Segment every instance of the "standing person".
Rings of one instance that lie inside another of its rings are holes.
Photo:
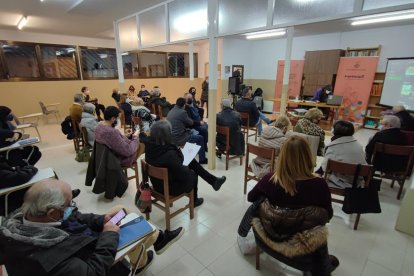
[[[167,115],[167,120],[171,123],[172,129],[172,140],[176,146],[184,146],[186,142],[195,143],[201,147],[198,153],[199,157],[199,164],[207,164],[207,159],[205,155],[205,142],[203,137],[197,131],[189,129],[195,126],[205,125],[203,121],[197,122],[190,119],[185,109],[186,101],[184,98],[180,97],[177,100],[175,105]]]
[[[297,210],[299,215],[304,208],[312,208],[315,212],[312,214],[319,214],[312,223],[312,228],[303,224],[304,218],[308,215],[297,216],[297,222],[293,218],[287,221],[283,216],[279,222],[270,225],[273,235],[281,232],[290,239],[304,230],[315,231],[314,226],[323,225],[331,219],[333,215],[333,211],[330,191],[325,180],[313,174],[313,158],[308,144],[304,138],[293,136],[286,140],[281,149],[275,172],[271,172],[264,176],[248,194],[248,202],[255,202],[264,197],[271,205],[279,207],[283,213],[286,209],[293,210]],[[312,255],[313,270],[312,275],[324,276],[329,274],[340,264],[337,258],[328,254],[327,239],[327,234],[320,233],[318,240],[319,246]],[[273,214],[270,209],[260,214],[260,218],[267,221]],[[267,235],[271,235],[267,230]],[[296,229],[304,229],[299,231]]]
[[[323,154],[325,146],[324,139],[325,141],[325,131],[318,125],[320,121],[323,116],[323,114],[321,110],[317,108],[310,108],[305,114],[305,118],[300,119],[297,123],[294,129],[294,131],[308,135],[315,136],[319,136],[319,144],[317,154],[319,156],[323,156]]]
[[[85,101],[85,102],[94,104],[96,111],[97,116],[100,122],[102,120],[101,113],[101,112],[103,113],[105,109],[105,106],[101,104],[98,103],[98,99],[97,98],[91,99],[90,96],[90,91],[88,87],[82,87],[81,91],[84,97]]]
[[[206,103],[207,112],[207,116],[206,116],[208,119],[208,102],[209,84],[209,78],[210,77],[206,76],[205,79],[202,84],[202,93],[200,98],[201,104],[201,108],[204,108],[204,103]]]
[[[190,162],[188,166],[183,165],[184,158],[181,151],[172,141],[173,137],[171,124],[166,120],[161,120],[154,123],[151,128],[150,136],[142,140],[145,142],[145,159],[148,164],[155,166],[168,168],[169,190],[170,194],[176,196],[191,192],[194,188],[194,208],[199,206],[204,203],[204,199],[198,196],[198,178],[199,176],[209,184],[216,191],[218,191],[226,180],[225,175],[219,178],[211,174],[207,171],[194,159]],[[164,193],[162,180],[151,178],[151,182],[155,190],[161,193]]]

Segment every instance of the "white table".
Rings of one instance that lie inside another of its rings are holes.
[[[128,246],[118,251],[115,257],[115,263],[121,260],[130,252],[134,250],[137,246],[141,244],[142,240],[147,236],[150,235],[156,231],[157,229],[155,226],[148,221],[148,222],[152,228],[152,231],[149,233],[144,237]],[[129,222],[136,218],[137,218],[141,215],[139,215],[135,213],[129,213],[122,221],[121,226],[124,224]]]
[[[8,196],[12,193],[29,187],[36,183],[49,178],[54,178],[57,176],[52,168],[47,168],[45,169],[40,169],[28,182],[21,185],[16,186],[2,189],[0,189],[0,196],[5,196],[5,216],[9,215],[8,214]]]
[[[26,139],[22,140],[20,140],[16,142],[11,145],[6,147],[0,148],[0,152],[8,151],[20,148],[23,148],[27,146],[31,146],[32,145],[40,142],[40,139],[37,137],[33,137]],[[29,140],[28,139],[33,139],[33,141],[27,144],[23,144],[22,146],[21,141]],[[37,139],[34,139],[35,138]]]

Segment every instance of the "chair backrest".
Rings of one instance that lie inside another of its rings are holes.
[[[414,146],[414,131],[401,131],[406,134],[408,141],[408,145]]]
[[[225,136],[226,142],[226,152],[228,152],[230,147],[230,131],[229,127],[222,126],[216,125],[216,131],[217,133]]]
[[[328,179],[328,176],[333,173],[337,173],[345,175],[355,176],[357,170],[358,164],[354,164],[337,161],[330,159],[329,158],[325,172],[325,179]],[[372,165],[361,164],[358,176],[366,178],[365,179],[365,187],[368,187],[374,171],[374,169]]]
[[[158,110],[156,107],[155,103],[152,103],[150,107],[151,108],[151,112],[156,115],[159,115],[157,114]]]
[[[308,143],[309,144],[312,155],[314,158],[314,162],[316,166],[316,161],[319,144],[320,137],[319,136],[315,136],[309,135],[302,133],[289,131],[286,136],[289,137],[293,135],[299,136],[305,139]]]
[[[43,114],[47,115],[49,112],[46,107],[42,101],[39,101],[39,104],[41,108]]]
[[[273,172],[275,168],[275,161],[276,153],[276,149],[272,148],[261,147],[248,143],[247,142],[246,161],[246,174],[247,172],[247,167],[249,163],[250,163],[249,158],[250,153],[262,158],[270,160],[270,172]]]
[[[164,194],[165,196],[169,195],[169,186],[168,173],[168,169],[166,168],[153,166],[147,163],[145,160],[141,159],[141,169],[143,176],[142,180],[143,178],[144,180],[144,172],[146,172],[148,176],[148,177],[152,177],[163,181],[164,185]]]
[[[157,115],[161,118],[159,119],[163,119],[164,118],[163,113],[162,107],[158,105],[156,105],[157,110],[158,114],[155,115]]]
[[[75,137],[79,138],[79,132],[81,131],[79,125],[79,123],[75,118],[71,117],[71,119],[72,127],[74,131]]]
[[[86,147],[89,148],[93,146],[92,144],[91,146],[88,142],[88,135],[86,127],[85,127],[81,125],[80,126],[81,128],[80,129],[82,136],[83,139]]]
[[[120,110],[120,114],[119,116],[122,129],[123,128],[125,128],[125,113],[123,109],[121,107]]]
[[[405,175],[408,175],[413,165],[414,159],[414,146],[393,145],[389,144],[380,143],[376,142],[374,152],[372,158],[372,162],[375,166],[375,161],[378,154],[381,154],[403,158],[406,157],[406,159],[404,159],[404,167],[401,167],[401,171],[398,172],[404,172]]]
[[[239,112],[240,116],[242,120],[242,125],[245,126],[249,126],[249,113],[243,112]]]

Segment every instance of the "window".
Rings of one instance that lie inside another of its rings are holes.
[[[139,76],[146,77],[167,77],[166,66],[167,54],[162,52],[141,52],[140,55],[140,59]]]
[[[12,44],[0,43],[4,54],[5,61],[4,68],[5,74],[12,78],[39,78],[40,76],[37,58],[36,55],[36,46],[29,44]]]
[[[78,72],[76,62],[76,50],[75,46],[44,46],[40,46],[41,51],[42,69],[43,69],[45,78],[52,79],[78,79]]]
[[[117,71],[117,67],[116,54],[115,49],[97,48],[91,48],[81,47],[81,58],[82,62],[83,78],[86,79],[114,78],[118,77]]]
[[[138,54],[136,53],[123,53],[122,56],[123,70],[124,74],[124,78],[138,78],[139,76],[138,56]]]
[[[187,53],[169,53],[168,56],[168,60],[169,72],[168,76],[175,77],[189,77],[189,54]],[[197,77],[197,63],[198,65],[197,58],[197,54],[194,54],[194,76]]]

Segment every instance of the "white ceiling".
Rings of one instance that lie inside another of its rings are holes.
[[[108,38],[113,38],[113,21],[165,1],[166,0],[45,0],[42,2],[39,0],[0,0],[0,29],[11,30],[17,30],[16,26],[22,15],[28,16],[28,21],[23,31],[30,32],[60,34],[91,37]]]

